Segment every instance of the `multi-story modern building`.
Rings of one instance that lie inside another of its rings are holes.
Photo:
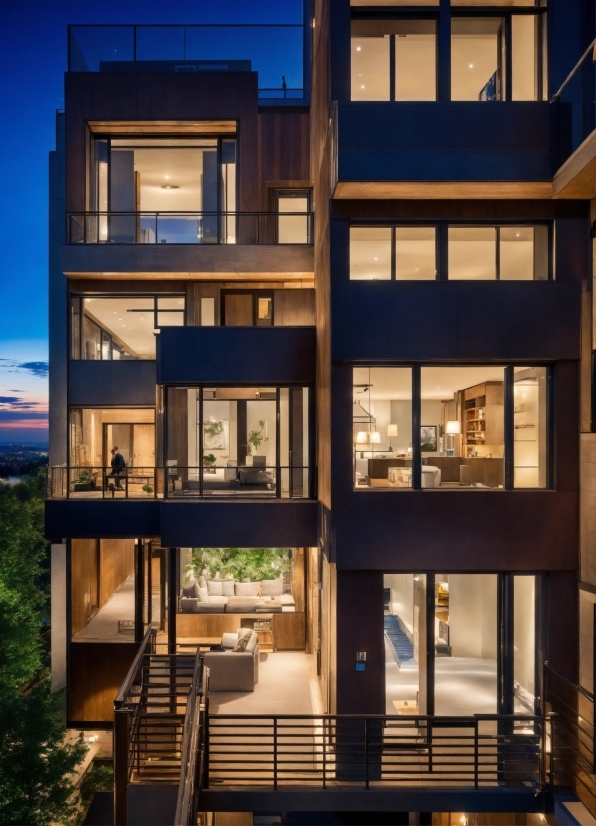
[[[51,157],[50,330],[50,463],[46,525],[52,544],[52,667],[55,687],[66,686],[68,726],[108,729],[121,710],[126,744],[114,746],[122,788],[116,792],[116,823],[135,823],[161,822],[177,788],[147,743],[175,737],[161,763],[188,749],[204,755],[198,811],[406,813],[404,822],[449,822],[463,813],[492,812],[495,824],[549,816],[575,823],[554,792],[573,791],[593,810],[593,625],[596,579],[591,224],[595,200],[594,7],[583,0],[424,0],[318,0],[291,24],[265,27],[70,27],[64,113],[57,116],[57,147]],[[181,726],[189,687],[187,659],[241,627],[252,629],[261,653],[209,651],[211,712],[199,725],[211,734],[192,746]],[[150,697],[152,681],[169,699],[169,717],[154,741],[139,721],[139,696]]]

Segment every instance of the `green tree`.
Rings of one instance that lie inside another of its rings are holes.
[[[66,730],[60,721],[62,693],[52,693],[47,664],[47,650],[43,642],[44,615],[47,611],[48,599],[47,575],[48,547],[43,534],[43,479],[26,479],[12,487],[0,485],[0,733],[0,823],[36,825],[71,820],[76,817],[77,803],[71,776],[87,751],[81,737],[73,743],[65,743]]]

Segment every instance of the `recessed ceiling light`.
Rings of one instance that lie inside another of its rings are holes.
[[[359,45],[357,48],[356,46],[356,51],[361,51],[361,47]]]
[[[165,184],[166,185],[162,185],[161,188],[168,190],[181,188],[177,185]]]
[[[474,64],[469,64],[469,68],[472,68],[470,69],[474,68]]]
[[[362,84],[360,88],[363,89],[366,87],[363,85]]]

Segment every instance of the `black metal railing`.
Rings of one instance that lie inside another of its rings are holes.
[[[573,791],[595,818],[596,816],[596,760],[594,716],[594,695],[545,663],[543,674],[543,679],[546,708],[549,713],[550,727],[548,732],[549,772],[551,783],[554,791]]]
[[[202,498],[213,496],[224,496],[259,498],[304,499],[313,498],[313,475],[309,466],[281,465],[235,465],[231,467],[210,466],[200,467],[129,467],[117,472],[107,466],[53,466],[46,469],[46,499],[52,499],[182,499]]]
[[[309,245],[313,244],[313,212],[152,212],[140,211],[136,212],[77,212],[67,213],[66,240],[68,244],[223,244],[256,245],[288,244]]]
[[[182,750],[179,788],[174,826],[196,826],[200,794],[202,786],[205,761],[206,737],[206,722],[208,715],[208,685],[209,669],[204,667],[203,658],[197,653],[192,683],[187,702],[182,738]]]
[[[274,790],[296,784],[323,789],[345,785],[366,788],[409,786],[420,783],[477,789],[490,787],[527,785],[540,792],[544,786],[543,717],[529,715],[476,715],[468,717],[317,715],[233,715],[217,714],[208,718],[208,768],[204,785],[266,787]]]

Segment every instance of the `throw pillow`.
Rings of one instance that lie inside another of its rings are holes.
[[[198,591],[198,601],[204,603],[208,602],[209,600],[209,592],[207,588],[199,588]]]
[[[199,587],[203,588],[208,586],[207,585],[207,581],[205,577],[206,576],[201,575],[199,578],[198,583]]]
[[[222,580],[208,580],[207,584],[209,596],[223,596],[222,592],[223,584]]]
[[[198,595],[195,592],[195,581],[193,580],[186,585],[182,587],[182,596],[189,598],[194,598]]]
[[[222,584],[222,596],[234,596],[235,592],[234,587],[235,584],[233,580],[224,580]]]
[[[263,580],[262,585],[261,596],[280,596],[283,592],[283,575],[274,580]]]
[[[235,582],[235,596],[251,596],[255,597],[260,595],[261,581],[243,583]]]
[[[250,631],[240,636],[236,644],[233,649],[233,653],[236,652],[245,652],[246,648],[251,637],[251,633]]]

